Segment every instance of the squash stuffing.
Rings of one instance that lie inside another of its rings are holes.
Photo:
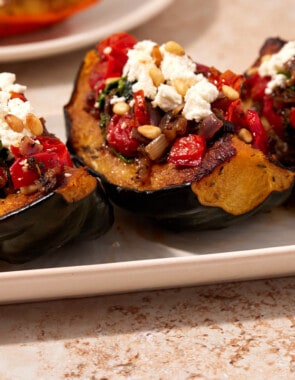
[[[268,137],[258,113],[254,109],[246,109],[240,95],[246,78],[229,70],[223,72],[194,61],[176,41],[170,41],[160,45],[150,40],[138,41],[128,33],[118,33],[103,40],[92,50],[87,53],[78,73],[71,98],[65,108],[68,142],[68,146],[77,159],[85,164],[100,177],[111,200],[121,207],[156,220],[167,226],[177,229],[194,229],[223,227],[253,214],[260,210],[268,209],[282,203],[290,193],[294,182],[294,173],[282,167],[270,150]]]

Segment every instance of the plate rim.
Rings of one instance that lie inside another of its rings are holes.
[[[195,286],[234,281],[242,281],[289,276],[295,274],[295,244],[283,246],[234,251],[191,256],[145,259],[84,265],[77,265],[62,267],[28,269],[0,272],[0,304],[43,301],[104,295],[180,287]],[[243,265],[243,273],[236,269]],[[153,281],[149,281],[152,275]]]
[[[41,41],[16,44],[0,46],[0,63],[13,62],[21,61],[46,57],[76,50],[84,47],[89,46],[108,35],[120,30],[129,30],[138,26],[162,11],[171,4],[175,0],[161,0],[160,2],[157,0],[143,0],[128,18],[124,13],[122,18],[121,16],[119,27],[118,24],[118,20],[114,20],[111,24],[106,25],[104,28],[100,27],[90,34],[86,31],[78,33],[74,35],[68,35],[64,37],[48,39],[44,41]],[[98,3],[96,7],[101,6]],[[74,16],[79,18],[79,15]]]

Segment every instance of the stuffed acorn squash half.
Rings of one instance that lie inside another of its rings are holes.
[[[268,139],[257,112],[253,110],[245,110],[239,94],[245,78],[228,70],[224,72],[194,62],[177,42],[171,41],[161,45],[149,40],[139,41],[129,34],[119,33],[107,38],[86,54],[76,80],[71,98],[65,108],[68,146],[77,159],[93,170],[102,180],[108,196],[118,206],[155,220],[168,227],[175,229],[203,229],[224,227],[255,213],[281,204],[289,196],[294,180],[294,173],[282,167],[269,152]]]
[[[26,261],[44,253],[58,248],[75,238],[97,238],[107,231],[113,221],[113,211],[98,181],[83,167],[75,168],[65,144],[47,131],[43,120],[34,114],[30,102],[24,97],[25,87],[15,83],[15,75],[11,73],[0,73],[0,80],[0,239],[0,259],[14,263]]]
[[[268,38],[263,44],[259,52],[259,56],[245,74],[246,79],[243,86],[242,97],[247,106],[257,111],[260,116],[265,129],[269,138],[269,142],[270,150],[283,165],[294,170],[295,168],[295,41],[287,41],[277,37],[275,38]]]

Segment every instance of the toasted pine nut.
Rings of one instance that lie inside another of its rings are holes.
[[[154,66],[149,70],[149,74],[151,78],[154,85],[154,86],[158,87],[160,84],[164,83],[165,79],[163,74],[161,70],[158,67]]]
[[[152,49],[151,55],[153,59],[156,66],[159,66],[162,60],[162,55],[160,49],[158,45],[155,45]]]
[[[222,91],[227,98],[231,100],[235,100],[239,98],[240,97],[239,93],[235,89],[230,86],[226,85],[223,85],[222,87]]]
[[[174,41],[170,41],[165,44],[165,50],[170,53],[180,56],[184,55],[185,54],[185,50],[184,49],[181,45]]]
[[[261,57],[261,62],[264,62],[270,60],[270,59],[272,55],[270,54],[266,54]]]
[[[177,78],[173,80],[173,85],[176,90],[180,95],[185,96],[186,93],[188,89],[196,83],[196,81],[195,81],[190,78]]]
[[[23,122],[20,118],[15,115],[11,114],[8,114],[4,116],[5,120],[8,125],[13,131],[18,132],[18,133],[22,131],[24,127],[24,123]]]
[[[37,190],[38,192],[38,186],[34,184],[31,185],[23,187],[20,188],[20,192],[23,194],[27,195],[35,193]]]
[[[248,144],[252,142],[253,138],[252,134],[249,130],[245,128],[241,128],[239,132],[238,133],[238,137],[243,141]]]
[[[33,135],[38,136],[42,134],[43,132],[43,125],[40,119],[35,115],[31,113],[28,113],[26,116],[26,127],[31,131]]]
[[[128,112],[130,108],[128,104],[128,103],[120,101],[121,102],[118,102],[113,105],[113,109],[112,109],[114,113],[118,115],[122,115]]]
[[[251,75],[255,74],[258,70],[258,68],[257,67],[253,67],[249,69],[248,69],[246,73],[248,74],[246,75]]]
[[[140,134],[147,138],[152,140],[153,139],[157,138],[161,133],[161,129],[159,127],[152,125],[142,125],[137,128],[137,129]]]

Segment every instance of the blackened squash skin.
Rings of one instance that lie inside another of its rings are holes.
[[[13,263],[22,263],[48,252],[55,250],[75,239],[92,239],[100,237],[109,229],[113,222],[113,209],[106,198],[100,183],[83,168],[68,168],[71,174],[65,183],[55,190],[44,196],[40,195],[32,199],[24,201],[21,199],[16,201],[16,194],[7,200],[3,199],[0,208],[1,213],[0,220],[0,259]],[[3,212],[9,201],[9,212]],[[17,207],[13,208],[14,203]],[[19,205],[23,202],[23,206]]]
[[[140,215],[150,218],[169,228],[176,230],[187,230],[214,229],[228,226],[246,218],[260,211],[269,209],[283,203],[289,197],[294,181],[294,173],[281,167],[269,159],[261,152],[238,139],[235,135],[228,133],[216,142],[216,152],[211,153],[215,147],[210,148],[200,167],[193,167],[181,169],[170,163],[156,163],[152,165],[149,183],[141,184],[136,180],[136,164],[124,162],[114,155],[104,143],[104,139],[96,118],[86,111],[87,107],[87,98],[90,92],[89,77],[92,68],[99,59],[95,51],[89,51],[86,56],[77,76],[72,95],[69,102],[64,108],[67,131],[67,144],[71,152],[75,155],[77,160],[87,165],[102,181],[108,197],[118,206]],[[215,165],[209,166],[213,156]],[[224,154],[224,145],[229,147]],[[207,200],[207,193],[213,194]],[[242,203],[246,198],[247,206]],[[226,191],[220,190],[224,187]]]

